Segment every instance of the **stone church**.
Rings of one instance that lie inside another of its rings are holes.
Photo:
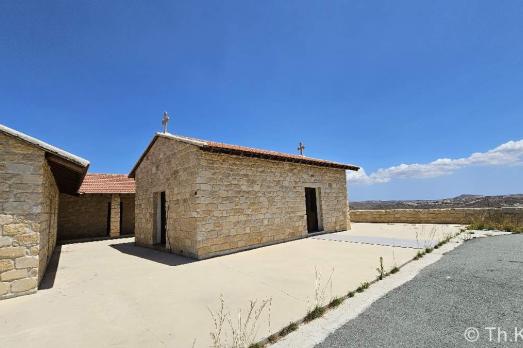
[[[179,254],[201,259],[304,237],[312,233],[343,231],[349,228],[348,213],[346,170],[359,170],[356,166],[305,157],[201,140],[164,133],[157,133],[130,173],[136,184],[135,209],[135,240],[137,245],[159,248]]]

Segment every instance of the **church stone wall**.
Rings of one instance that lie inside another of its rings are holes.
[[[137,245],[150,246],[158,244],[155,232],[155,202],[160,192],[165,191],[166,201],[167,249],[172,252],[193,257],[196,257],[196,210],[195,202],[196,181],[200,151],[196,146],[189,144],[164,138],[159,136],[135,172],[136,193],[135,198],[135,240]]]
[[[197,236],[197,257],[203,258],[268,244],[300,238],[307,235],[305,198],[305,187],[319,188],[321,205],[321,218],[324,232],[342,231],[348,229],[346,174],[345,170],[254,158],[204,152],[202,150],[197,182],[196,208],[198,232]]]

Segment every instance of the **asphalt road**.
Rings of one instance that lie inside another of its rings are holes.
[[[412,280],[392,291],[373,304],[357,318],[348,322],[315,347],[516,347],[523,347],[523,234],[473,239],[445,255],[441,260],[427,267]],[[475,342],[469,342],[465,337],[465,331],[469,328],[467,337]]]

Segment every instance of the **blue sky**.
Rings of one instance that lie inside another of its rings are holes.
[[[171,112],[171,130],[178,134],[294,153],[300,140],[306,144],[305,155],[361,165],[367,175],[401,164],[428,163],[440,158],[466,158],[476,152],[484,153],[510,141],[523,140],[523,1],[508,1],[246,1],[14,1],[0,1],[0,123],[39,138],[90,160],[92,172],[128,172],[161,124],[162,112]],[[452,169],[434,178],[423,175],[392,175],[386,183],[356,179],[350,186],[351,199],[439,198],[465,193],[490,194],[523,192],[521,157],[516,143],[512,161],[474,163]]]

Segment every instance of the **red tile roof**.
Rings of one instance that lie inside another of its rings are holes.
[[[79,193],[135,193],[135,183],[134,179],[130,178],[126,175],[122,174],[102,174],[88,173],[85,178],[79,190]]]
[[[340,163],[313,158],[299,155],[296,155],[273,151],[258,149],[248,147],[233,145],[187,137],[175,135],[167,133],[157,133],[143,154],[130,172],[129,177],[134,177],[135,171],[158,137],[163,137],[185,142],[198,146],[202,151],[216,152],[242,156],[262,158],[290,162],[328,167],[333,168],[357,171],[360,167],[353,165]]]
[[[279,152],[269,150],[265,150],[241,146],[235,145],[231,145],[217,142],[207,141],[205,146],[201,148],[207,151],[214,152],[227,153],[244,156],[266,158],[276,160],[323,166],[341,169],[352,170],[359,170],[359,167],[352,165],[340,163],[298,155]]]

